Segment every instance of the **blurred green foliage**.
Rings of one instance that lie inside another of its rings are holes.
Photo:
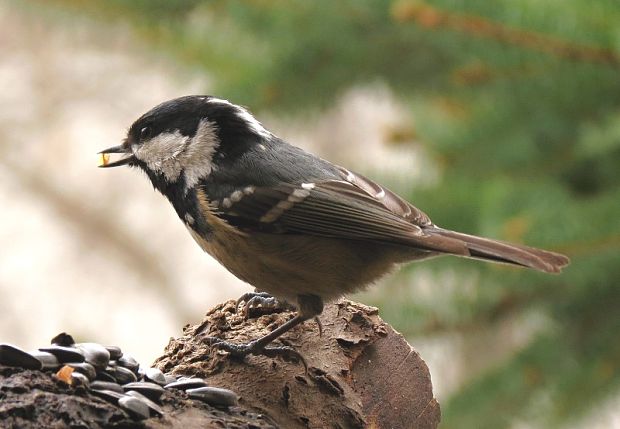
[[[215,80],[218,95],[252,107],[290,114],[326,107],[351,86],[382,80],[411,108],[416,137],[440,169],[443,178],[437,185],[405,191],[414,203],[433,215],[435,222],[458,230],[518,241],[567,253],[574,261],[562,276],[549,276],[469,262],[437,260],[425,264],[440,272],[450,267],[465,278],[475,278],[475,293],[456,293],[439,300],[408,299],[406,288],[393,288],[389,297],[375,298],[385,317],[408,335],[431,336],[441,333],[472,331],[535,309],[546,315],[550,325],[536,334],[523,348],[467,384],[442,404],[444,428],[502,428],[530,418],[545,427],[565,426],[617,390],[620,379],[620,43],[620,6],[615,0],[554,0],[543,2],[532,0],[436,0],[426,3],[414,0],[266,1],[128,0],[44,1],[45,5],[132,25],[150,46],[189,66],[204,68]]]

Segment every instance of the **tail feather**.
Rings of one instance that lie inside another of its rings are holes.
[[[488,260],[516,265],[530,268],[549,273],[559,273],[563,267],[567,265],[570,261],[568,257],[560,254],[540,249],[505,242],[456,232],[439,228],[432,228],[425,231],[444,237],[461,241],[466,246],[469,251],[469,257],[479,259]]]

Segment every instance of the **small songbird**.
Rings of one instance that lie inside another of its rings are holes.
[[[327,161],[289,144],[268,131],[244,108],[211,96],[185,96],[159,104],[134,122],[122,144],[102,151],[102,168],[126,165],[137,167],[146,173],[156,189],[166,196],[197,243],[238,278],[279,299],[296,304],[297,315],[267,335],[245,344],[238,345],[211,338],[210,343],[235,355],[285,353],[285,347],[265,347],[272,341],[295,326],[320,314],[325,302],[364,288],[400,264],[442,255],[451,255],[510,264],[556,274],[570,262],[566,255],[447,230],[435,225],[426,214],[386,188],[361,175]],[[109,163],[109,153],[127,154],[119,160]],[[259,293],[256,298],[270,299]]]

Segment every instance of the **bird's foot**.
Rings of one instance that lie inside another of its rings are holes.
[[[211,346],[227,352],[233,357],[241,359],[250,354],[256,355],[260,355],[272,358],[281,358],[288,362],[302,362],[307,372],[307,363],[301,354],[292,348],[287,346],[275,346],[267,347],[260,344],[258,340],[251,341],[245,344],[237,344],[226,341],[216,337],[206,337],[205,342]]]
[[[266,314],[271,314],[280,312],[294,308],[287,303],[282,302],[266,292],[250,292],[242,295],[236,302],[236,311],[239,312],[239,309],[242,303],[244,303],[242,312],[246,319],[259,317]]]

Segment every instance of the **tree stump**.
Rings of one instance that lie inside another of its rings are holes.
[[[377,309],[348,301],[328,305],[320,318],[322,333],[312,320],[297,327],[283,336],[278,342],[292,347],[305,358],[307,369],[300,363],[262,356],[249,356],[242,360],[232,358],[229,354],[206,344],[203,337],[213,336],[240,343],[262,336],[294,316],[290,310],[247,319],[236,312],[235,301],[229,301],[211,310],[199,325],[185,327],[183,336],[170,340],[163,356],[157,359],[156,365],[166,373],[203,377],[212,386],[232,389],[240,398],[238,406],[218,406],[195,399],[185,391],[167,388],[159,400],[160,412],[138,418],[92,389],[88,383],[67,381],[53,370],[40,370],[0,365],[0,426],[26,428],[70,427],[83,428],[140,428],[153,429],[176,428],[235,428],[239,429],[296,428],[436,428],[440,418],[439,406],[433,395],[429,372],[425,363],[401,336],[379,318]],[[9,359],[3,359],[5,364],[16,365]]]
[[[213,336],[237,343],[244,343],[265,334],[293,317],[294,313],[286,311],[247,320],[235,311],[235,301],[230,301],[213,308],[200,324],[184,327],[184,335],[170,341],[163,355],[155,363],[163,372],[204,377],[211,385],[231,389],[240,396],[240,404],[249,409],[267,416],[280,428],[436,428],[440,419],[439,405],[434,397],[428,367],[402,336],[380,319],[376,308],[344,300],[327,306],[320,317],[321,331],[315,322],[308,321],[283,336],[279,342],[295,349],[304,357],[308,366],[307,372],[302,364],[261,356],[248,356],[242,361],[230,357],[227,353],[205,344],[203,337]]]

